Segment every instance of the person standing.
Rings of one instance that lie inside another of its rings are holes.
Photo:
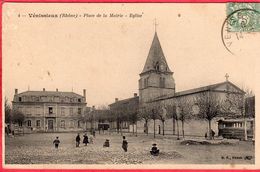
[[[57,138],[53,141],[53,145],[54,144],[56,149],[58,149],[60,141],[59,142],[59,137],[55,137]]]
[[[76,147],[79,147],[80,141],[80,136],[78,132],[78,135],[76,137]]]
[[[128,143],[125,136],[123,136],[123,138],[122,147],[125,152],[127,152],[128,144]]]
[[[84,137],[83,142],[85,145],[86,147],[88,143],[89,143],[87,134],[83,134],[85,135],[82,137]]]

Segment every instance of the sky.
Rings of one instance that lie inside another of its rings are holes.
[[[86,88],[88,106],[100,106],[113,103],[115,98],[122,99],[132,97],[134,93],[138,93],[138,80],[149,51],[155,31],[154,22],[155,17],[157,22],[157,33],[165,56],[170,69],[174,72],[173,76],[176,84],[176,92],[225,81],[225,74],[228,73],[230,81],[240,87],[245,87],[256,92],[256,76],[259,72],[255,67],[258,63],[257,57],[260,51],[256,44],[260,39],[260,35],[255,33],[243,34],[243,39],[235,39],[234,33],[231,50],[235,56],[226,50],[222,42],[221,29],[226,17],[226,8],[225,4],[120,4],[61,4],[5,3],[3,9],[3,95],[12,101],[15,88],[20,92],[45,89],[53,92],[57,88],[61,91],[73,91],[82,95]],[[66,13],[82,15],[91,14],[107,14],[108,17],[55,18],[30,18],[28,14],[55,14]],[[110,17],[110,13],[123,15],[125,17]],[[142,16],[134,18],[130,17],[130,13]]]

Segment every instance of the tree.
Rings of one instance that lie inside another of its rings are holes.
[[[148,112],[150,116],[150,119],[152,119],[154,123],[154,139],[155,137],[155,120],[158,119],[159,107],[159,106],[153,103],[149,104],[151,105],[148,105]]]
[[[168,105],[167,108],[167,112],[168,118],[172,118],[173,120],[173,136],[175,133],[175,122],[176,120],[177,130],[177,140],[179,140],[179,129],[178,120],[179,120],[178,118],[176,105],[174,104],[170,104],[172,105]]]
[[[145,132],[148,136],[148,123],[151,118],[150,114],[149,113],[148,107],[140,107],[139,110],[139,114],[140,118],[142,118],[145,122]]]
[[[204,119],[204,120],[208,121],[209,134],[209,138],[212,139],[212,135],[211,122],[213,119],[221,114],[222,103],[218,97],[216,95],[209,91],[210,92],[205,92],[198,95],[195,99],[195,101],[199,108],[199,112],[198,116],[200,119]]]
[[[182,125],[182,133],[183,139],[185,138],[184,123],[191,118],[192,110],[191,102],[188,98],[184,97],[182,97],[178,99],[177,108],[178,121],[179,120],[180,120]]]
[[[11,107],[9,103],[8,104],[8,100],[5,96],[5,102],[4,106],[5,110],[5,123],[11,123]]]
[[[163,137],[164,135],[164,126],[167,115],[167,111],[165,107],[164,106],[160,106],[162,107],[159,107],[158,118],[161,120],[163,129]]]

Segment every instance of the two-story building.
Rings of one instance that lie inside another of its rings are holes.
[[[72,92],[62,92],[57,89],[54,91],[46,91],[44,87],[42,91],[27,91],[18,93],[18,89],[15,89],[15,94],[12,103],[13,108],[21,112],[25,115],[25,119],[23,123],[19,124],[19,126],[23,126],[25,132],[60,132],[65,131],[80,130],[84,129],[84,123],[82,119],[84,112],[86,108],[86,89],[83,90],[83,96]]]

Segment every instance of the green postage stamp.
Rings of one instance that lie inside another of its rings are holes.
[[[260,3],[227,3],[227,17],[228,31],[233,32],[260,32]]]

